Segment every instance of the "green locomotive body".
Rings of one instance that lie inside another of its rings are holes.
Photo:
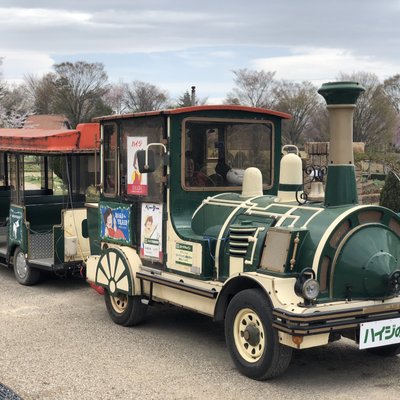
[[[89,225],[98,226],[99,254],[88,257],[87,274],[89,282],[104,287],[106,306],[112,319],[120,325],[135,325],[142,320],[147,306],[153,302],[170,303],[208,315],[216,320],[224,320],[227,345],[235,365],[245,375],[255,379],[268,379],[283,373],[290,361],[292,348],[302,349],[326,344],[343,336],[353,339],[362,347],[383,354],[396,354],[400,348],[400,219],[395,213],[382,207],[358,205],[352,149],[352,115],[357,98],[363,90],[356,82],[327,83],[319,90],[328,103],[332,134],[325,199],[319,202],[298,201],[303,190],[301,159],[291,152],[280,159],[282,120],[291,116],[274,111],[236,106],[205,106],[101,118],[101,161],[102,193],[97,215]]]

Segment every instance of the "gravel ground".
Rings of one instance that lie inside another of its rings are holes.
[[[114,324],[108,317],[103,298],[78,279],[67,280],[49,279],[34,287],[22,287],[15,282],[12,270],[0,268],[0,381],[26,400],[141,399],[242,399],[246,398],[291,399],[353,399],[367,396],[371,399],[398,399],[400,357],[384,359],[358,350],[352,342],[343,340],[322,348],[317,348],[295,353],[288,371],[276,380],[267,382],[256,382],[242,376],[236,371],[227,352],[222,324],[213,323],[209,318],[173,307],[159,306],[150,308],[145,324],[135,328],[125,328]]]

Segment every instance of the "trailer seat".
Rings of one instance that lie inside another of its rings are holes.
[[[34,231],[41,232],[52,230],[52,226],[61,224],[61,211],[66,208],[66,205],[62,203],[55,203],[51,204],[30,204],[25,206],[26,212],[26,221],[30,223],[30,229]]]
[[[0,194],[0,225],[4,225],[6,224],[6,220],[9,215],[10,199],[10,188],[5,187],[1,187]]]

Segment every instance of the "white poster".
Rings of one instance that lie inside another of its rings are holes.
[[[137,159],[137,151],[146,149],[147,143],[147,137],[129,137],[128,135],[127,140],[127,194],[142,195],[148,195],[147,174],[141,174],[139,171]]]
[[[162,247],[162,204],[148,203],[142,203],[141,222],[141,257],[148,258],[162,262],[163,258]]]

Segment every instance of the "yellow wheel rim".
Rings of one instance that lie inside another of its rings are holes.
[[[128,296],[125,294],[119,294],[115,296],[110,295],[111,304],[116,313],[122,314],[126,309],[128,304]]]
[[[235,318],[233,328],[233,334],[236,348],[243,359],[250,363],[254,363],[260,360],[265,351],[266,343],[264,328],[261,320],[257,313],[247,307],[238,312]]]

